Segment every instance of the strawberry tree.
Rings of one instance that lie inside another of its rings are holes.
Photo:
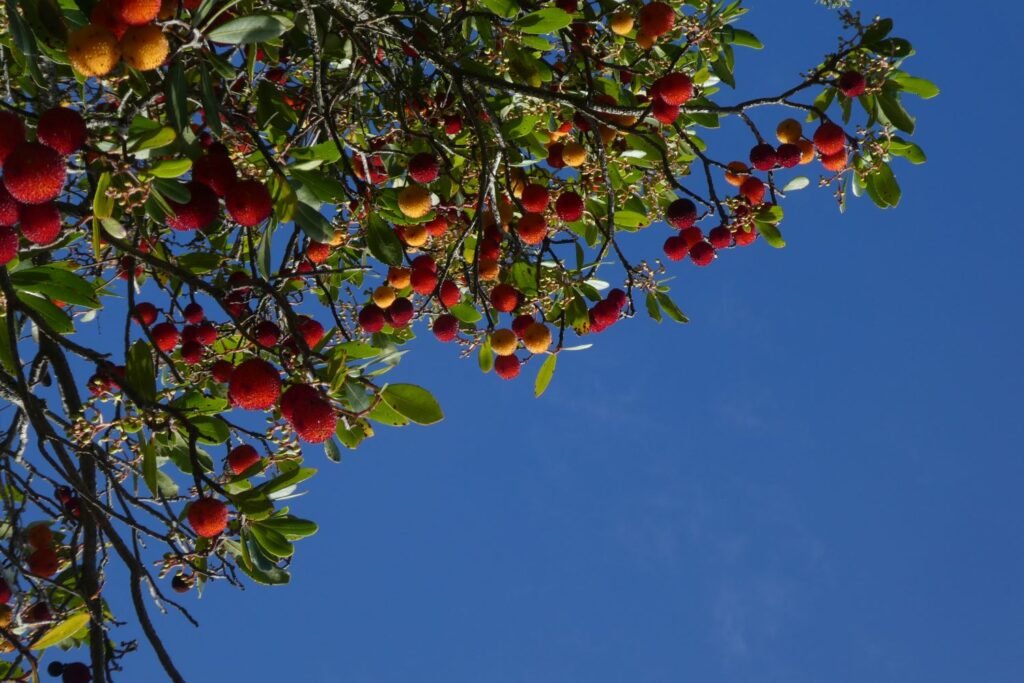
[[[504,381],[530,376],[540,396],[564,354],[597,344],[596,335],[639,314],[687,322],[668,288],[670,278],[703,277],[736,248],[781,249],[785,198],[811,185],[833,192],[840,206],[862,194],[883,209],[901,201],[893,162],[923,163],[907,101],[937,95],[935,85],[904,70],[913,47],[893,32],[893,22],[838,8],[838,41],[827,55],[808,54],[807,67],[781,94],[742,90],[736,64],[740,51],[761,49],[740,1],[474,0],[458,3],[369,0],[7,0],[0,24],[0,398],[0,473],[4,519],[0,532],[0,670],[6,680],[35,680],[44,668],[66,681],[113,680],[130,646],[118,641],[117,626],[133,621],[171,680],[183,680],[151,617],[156,606],[193,618],[174,594],[245,582],[287,584],[296,543],[317,531],[294,496],[321,467],[384,428],[437,423],[443,411],[427,389],[404,383],[395,369],[409,342],[442,343]],[[114,614],[104,597],[125,591],[134,614]],[[713,134],[735,120],[739,133]]]

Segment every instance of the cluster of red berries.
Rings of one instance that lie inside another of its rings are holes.
[[[3,170],[3,182],[0,186],[0,266],[16,258],[19,247],[19,234],[13,229],[18,226],[21,236],[34,245],[48,245],[57,240],[61,232],[62,220],[60,212],[55,202],[63,190],[66,177],[66,157],[75,153],[84,145],[87,134],[85,121],[76,111],[57,106],[44,112],[39,117],[35,132],[36,141],[28,141],[22,118],[10,112],[0,111],[0,166]]]
[[[222,199],[229,215],[238,224],[247,227],[255,227],[271,216],[273,208],[269,192],[264,184],[254,179],[240,179],[226,147],[221,143],[211,142],[204,155],[195,161],[192,168],[192,179],[187,186],[190,193],[189,201],[184,203],[170,202],[174,214],[168,217],[169,226],[177,231],[205,230],[216,222],[220,214],[220,200]]]

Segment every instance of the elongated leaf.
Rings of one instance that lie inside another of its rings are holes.
[[[535,397],[540,397],[547,389],[553,377],[557,361],[557,354],[551,354],[545,360],[538,371],[535,381]]]
[[[79,631],[89,622],[89,614],[83,611],[71,615],[52,627],[30,647],[34,650],[43,650],[59,644]]]
[[[781,233],[775,225],[760,220],[756,220],[755,225],[758,232],[768,243],[771,246],[775,248],[784,248],[786,243],[782,237]]]
[[[367,224],[367,244],[372,254],[379,260],[388,265],[397,265],[401,264],[404,251],[400,240],[391,228],[379,217],[371,216]]]
[[[316,241],[323,243],[329,242],[333,237],[333,228],[328,220],[320,213],[318,209],[300,200],[296,206],[296,210],[294,220],[307,236]]]
[[[73,332],[74,328],[72,321],[64,311],[49,300],[28,292],[19,292],[17,296],[20,302],[32,309],[45,323],[57,333],[66,334]]]
[[[56,266],[45,265],[14,272],[10,278],[16,290],[41,294],[66,303],[84,306],[91,308],[100,308],[100,302],[92,285],[82,277]]]
[[[407,384],[390,384],[380,394],[382,400],[401,415],[418,424],[427,425],[437,423],[443,419],[443,411],[436,400],[427,390],[415,385]]]
[[[286,17],[278,15],[254,15],[237,18],[227,22],[208,32],[206,37],[213,42],[225,44],[243,44],[268,41],[276,38],[292,28],[295,24]]]
[[[570,25],[572,21],[571,15],[559,8],[546,8],[528,14],[515,22],[513,27],[525,33],[532,34],[545,34],[557,31]]]
[[[156,396],[156,375],[150,346],[144,340],[138,340],[130,347],[126,365],[126,379],[133,391],[146,401],[154,401]]]
[[[689,321],[686,316],[666,292],[657,291],[655,294],[662,310],[667,314],[669,318],[678,323],[688,323]]]

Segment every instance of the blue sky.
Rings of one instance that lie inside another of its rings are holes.
[[[856,2],[865,14],[886,10],[919,51],[907,70],[938,82],[944,94],[931,102],[911,101],[929,164],[896,166],[905,197],[897,211],[881,212],[862,200],[840,217],[827,192],[804,191],[788,201],[784,251],[760,244],[728,253],[706,270],[677,265],[674,295],[693,322],[683,327],[640,319],[600,334],[593,350],[561,357],[551,390],[535,401],[530,380],[504,383],[427,338],[416,344],[395,377],[430,387],[445,406],[446,421],[435,427],[384,431],[337,466],[326,462],[295,512],[321,522],[321,534],[300,544],[293,584],[286,588],[213,589],[200,601],[186,599],[204,625],[198,632],[173,615],[158,621],[188,680],[498,683],[717,681],[809,683],[1018,681],[1024,678],[1024,556],[1019,487],[1024,477],[1020,298],[1024,291],[1016,210],[1004,198],[1022,149],[1019,135],[997,135],[1018,118],[1019,95],[1005,65],[1017,62],[1015,27],[1024,11],[1004,8],[998,21],[963,14],[962,3],[909,0],[900,3]],[[744,96],[777,92],[834,44],[835,21],[808,0],[757,4],[747,24],[769,46],[764,54],[741,53],[737,75]],[[128,666],[129,680],[158,680],[158,669],[144,644]],[[628,245],[638,254],[664,239],[656,230]]]

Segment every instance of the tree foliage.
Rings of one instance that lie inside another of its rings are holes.
[[[762,49],[740,1],[611,2],[476,0],[453,4],[366,0],[7,0],[0,24],[0,164],[0,397],[0,473],[4,518],[0,531],[0,675],[11,680],[34,680],[43,664],[70,660],[56,648],[84,650],[63,672],[64,680],[112,680],[135,643],[118,641],[118,624],[135,621],[171,680],[183,680],[150,615],[154,605],[193,618],[172,594],[224,584],[287,584],[296,542],[318,531],[296,498],[324,461],[337,462],[380,428],[433,424],[443,411],[427,389],[387,379],[417,332],[435,337],[506,380],[531,371],[537,396],[551,384],[561,353],[590,347],[592,336],[633,315],[687,322],[668,288],[670,278],[752,244],[782,248],[783,201],[811,184],[834,191],[841,208],[851,193],[890,209],[901,201],[892,161],[924,162],[905,100],[938,94],[934,85],[903,70],[912,44],[893,34],[893,22],[839,10],[840,41],[779,94],[740,93],[737,53]],[[134,615],[112,614],[104,595],[127,588]],[[641,230],[659,234],[662,251],[634,254]],[[738,162],[714,149],[729,144],[750,154]],[[715,136],[715,128],[738,120],[743,133]],[[110,565],[121,566],[127,587],[109,580]]]

